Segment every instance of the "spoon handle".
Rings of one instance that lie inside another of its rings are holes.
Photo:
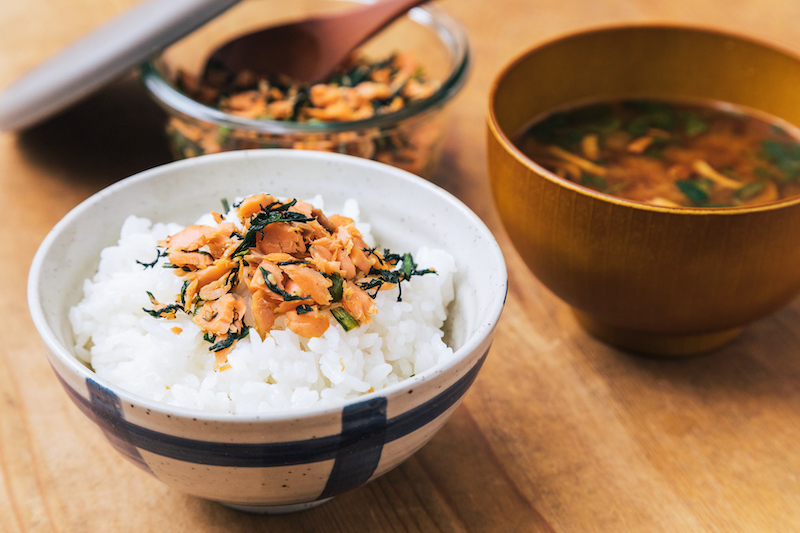
[[[353,40],[359,38],[355,46],[362,43],[383,29],[399,17],[408,11],[413,8],[430,0],[380,0],[374,4],[370,4],[356,10],[351,11],[347,14],[358,19],[359,24],[359,28],[349,28],[353,32],[351,35]]]
[[[415,6],[422,4],[429,0],[381,0],[375,3],[352,9],[343,12],[309,21],[311,25],[316,26],[315,33],[317,38],[324,37],[318,44],[319,53],[316,67],[307,79],[315,81],[323,79],[356,48]]]

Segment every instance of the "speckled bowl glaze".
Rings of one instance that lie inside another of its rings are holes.
[[[711,351],[734,339],[746,325],[782,307],[800,292],[800,243],[796,229],[800,223],[800,197],[796,197],[757,206],[707,209],[659,207],[613,197],[562,179],[526,157],[511,141],[534,118],[576,102],[617,98],[694,98],[729,102],[771,114],[797,126],[800,122],[800,56],[745,37],[707,29],[653,24],[631,25],[587,30],[545,42],[520,55],[500,72],[490,92],[488,115],[489,168],[494,197],[507,232],[529,267],[541,282],[572,307],[581,324],[599,338],[631,351],[666,356],[681,356]]]
[[[477,216],[451,194],[407,172],[380,163],[345,155],[289,150],[255,150],[203,156],[154,168],[123,180],[95,194],[66,215],[46,237],[33,260],[28,287],[30,314],[48,350],[50,362],[71,399],[102,431],[116,449],[135,464],[175,489],[240,509],[261,512],[289,512],[314,506],[346,491],[354,489],[394,468],[429,441],[455,410],[485,360],[506,297],[507,277],[503,256],[493,236]],[[101,379],[75,358],[68,309],[81,299],[82,281],[95,273],[101,249],[116,242],[123,220],[130,214],[187,224],[219,204],[220,199],[261,192],[304,198],[323,194],[327,209],[334,211],[348,198],[356,198],[379,243],[393,249],[414,249],[421,244],[447,249],[455,256],[458,268],[455,300],[449,310],[445,340],[456,351],[454,359],[392,387],[363,396],[339,407],[254,416],[216,414],[177,408],[140,398]]]

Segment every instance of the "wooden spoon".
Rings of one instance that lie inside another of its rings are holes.
[[[250,70],[260,74],[284,74],[298,81],[311,83],[325,79],[358,46],[412,8],[428,0],[382,0],[375,3],[338,13],[319,16],[292,23],[263,29],[237,38],[219,48],[210,56],[205,69],[206,75],[210,67],[219,66],[231,72]]]

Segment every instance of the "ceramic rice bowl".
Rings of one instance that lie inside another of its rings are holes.
[[[289,150],[254,150],[204,156],[157,167],[121,181],[95,194],[64,217],[44,240],[33,261],[29,279],[29,304],[34,322],[47,348],[49,360],[66,392],[82,412],[99,427],[113,446],[134,464],[175,489],[241,509],[264,512],[287,512],[314,506],[348,490],[355,489],[400,464],[432,438],[458,406],[486,358],[505,299],[507,280],[504,260],[495,239],[477,216],[453,196],[416,176],[382,164],[345,155]],[[190,225],[201,214],[219,205],[219,200],[261,192],[304,199],[322,193],[328,209],[333,211],[348,198],[356,198],[380,245],[400,250],[425,245],[446,249],[456,258],[455,300],[448,310],[444,339],[456,352],[451,360],[390,387],[360,397],[341,406],[261,415],[216,414],[169,406],[129,393],[105,381],[75,358],[68,310],[81,299],[82,281],[95,273],[101,249],[116,242],[123,221],[129,214]]]

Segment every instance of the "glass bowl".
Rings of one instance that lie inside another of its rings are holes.
[[[315,0],[300,3],[275,0],[247,0],[171,46],[141,68],[142,81],[153,97],[168,114],[166,129],[174,156],[178,159],[231,150],[262,148],[290,148],[338,152],[380,161],[425,177],[430,176],[438,161],[446,127],[447,104],[465,83],[469,69],[468,39],[462,27],[436,6],[416,7],[362,46],[358,52],[369,58],[383,59],[397,52],[410,52],[419,60],[428,78],[436,82],[437,87],[429,97],[412,101],[400,110],[361,120],[342,122],[297,122],[243,118],[206,105],[188,96],[176,86],[179,71],[198,78],[210,54],[221,45],[240,35],[265,27],[309,16],[353,7],[354,3],[341,0]]]

